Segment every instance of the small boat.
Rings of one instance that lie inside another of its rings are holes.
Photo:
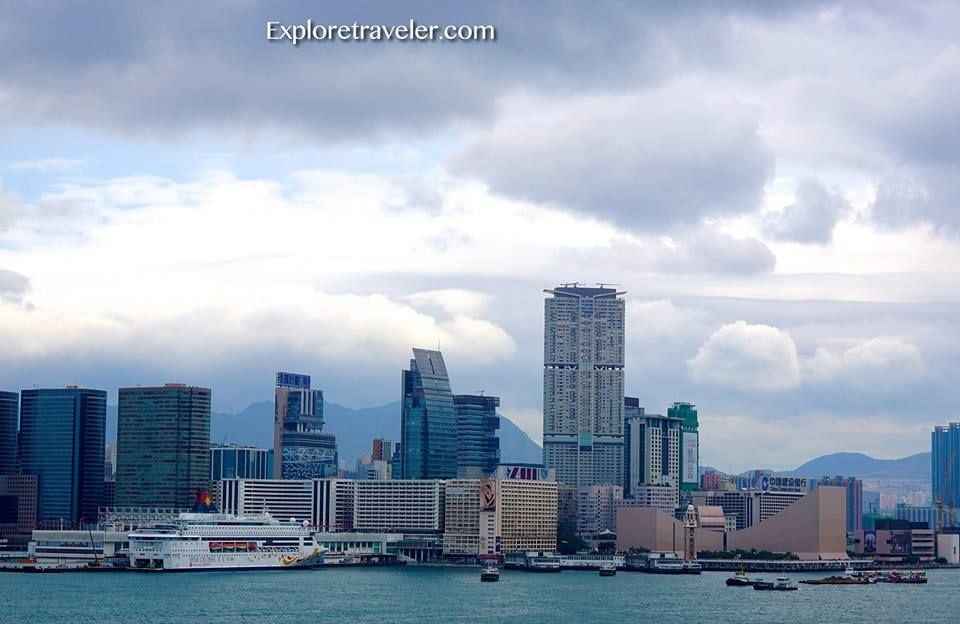
[[[611,561],[607,561],[602,563],[599,569],[599,575],[604,577],[611,576],[615,576],[617,571],[615,563]]]
[[[786,577],[779,577],[773,582],[759,580],[753,583],[753,587],[755,590],[766,591],[794,591],[798,590],[798,585],[790,581],[790,579]]]
[[[500,573],[497,567],[493,565],[488,565],[482,569],[480,576],[481,582],[495,582],[499,581]]]
[[[734,576],[726,579],[726,585],[730,587],[740,587],[753,586],[756,581],[761,579],[751,579],[747,574],[745,568],[741,568]]]

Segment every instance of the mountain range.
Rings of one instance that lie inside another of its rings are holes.
[[[791,476],[814,478],[831,475],[853,476],[862,479],[905,479],[930,480],[931,458],[929,452],[919,453],[898,459],[879,459],[860,453],[840,452],[817,457],[786,473]]]
[[[399,401],[376,407],[353,409],[329,401],[324,403],[324,431],[336,434],[340,464],[351,468],[360,457],[370,453],[372,439],[378,437],[399,441],[401,405]],[[274,408],[272,400],[253,403],[238,413],[215,412],[211,414],[211,440],[216,443],[226,443],[248,445],[272,449]],[[499,433],[502,462],[541,463],[542,459],[541,447],[509,419],[501,415]],[[116,406],[109,406],[107,422],[107,441],[115,440],[117,411]]]

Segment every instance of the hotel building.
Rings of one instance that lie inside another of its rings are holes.
[[[555,481],[476,479],[448,481],[444,510],[443,554],[449,558],[496,557],[515,552],[556,550],[557,529],[558,485]]]

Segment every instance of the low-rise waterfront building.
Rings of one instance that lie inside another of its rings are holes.
[[[558,485],[555,481],[475,479],[448,481],[445,504],[445,528],[443,538],[444,555],[450,558],[502,557],[506,553],[528,551],[555,551],[557,536]]]
[[[104,563],[126,564],[129,546],[127,531],[108,530],[36,530],[32,532],[32,537],[28,547],[28,555],[41,564]]]
[[[821,487],[771,515],[742,530],[730,531],[725,509],[710,512],[709,507],[717,505],[705,505],[695,508],[704,522],[696,531],[695,540],[697,551],[748,550],[752,549],[794,553],[802,559],[846,559],[845,488],[826,486]],[[643,548],[653,551],[672,551],[682,555],[684,551],[684,523],[651,507],[621,505],[617,513],[617,549],[622,552],[634,548]]]

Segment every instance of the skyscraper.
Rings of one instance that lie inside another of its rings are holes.
[[[102,499],[104,486],[104,434],[106,415],[106,391],[71,387],[60,389],[27,389],[21,391],[21,427],[20,444],[22,471],[26,474],[36,475],[38,482],[37,520],[42,523],[62,522],[69,526],[75,526],[82,522],[95,522]]]
[[[646,414],[636,398],[625,396],[625,475],[624,498],[671,500],[675,507],[679,500],[680,472],[680,449],[683,421],[679,418],[654,414]]]
[[[932,494],[934,506],[941,504],[945,507],[952,509],[960,508],[960,423],[951,423],[947,426],[936,426],[932,432],[931,463]]]
[[[19,394],[15,392],[0,391],[0,475],[11,475],[17,473],[17,449],[18,427]]]
[[[180,384],[167,384],[162,386],[120,388],[119,393],[115,507],[143,507],[188,508],[192,506],[198,492],[209,489],[210,465],[209,443],[210,433],[211,389]]]
[[[500,404],[500,399],[494,396],[476,395],[454,395],[453,399],[456,413],[457,431],[457,479],[471,479],[488,477],[495,472],[500,456],[500,441],[496,434],[500,424],[500,418],[496,411]]]
[[[402,456],[401,470],[403,479],[452,479],[457,477],[457,424],[455,407],[447,370],[441,353],[437,351],[413,348],[414,357],[410,362],[410,369],[402,372],[401,452]]]
[[[279,371],[276,376],[274,438],[274,478],[291,479],[312,479],[336,476],[338,468],[338,458],[336,440],[334,435],[323,432],[324,418],[324,399],[322,390],[311,390],[311,376]]]
[[[559,482],[580,487],[602,484],[622,485],[623,477],[624,323],[625,305],[620,292],[607,287],[589,288],[573,284],[566,284],[545,292],[553,296],[545,300],[543,405],[544,415],[544,463],[549,468],[555,468]]]
[[[680,479],[680,490],[689,491],[697,490],[699,486],[699,431],[698,414],[695,404],[682,402],[676,402],[667,410],[668,417],[681,419],[683,432],[680,449],[681,470]]]

